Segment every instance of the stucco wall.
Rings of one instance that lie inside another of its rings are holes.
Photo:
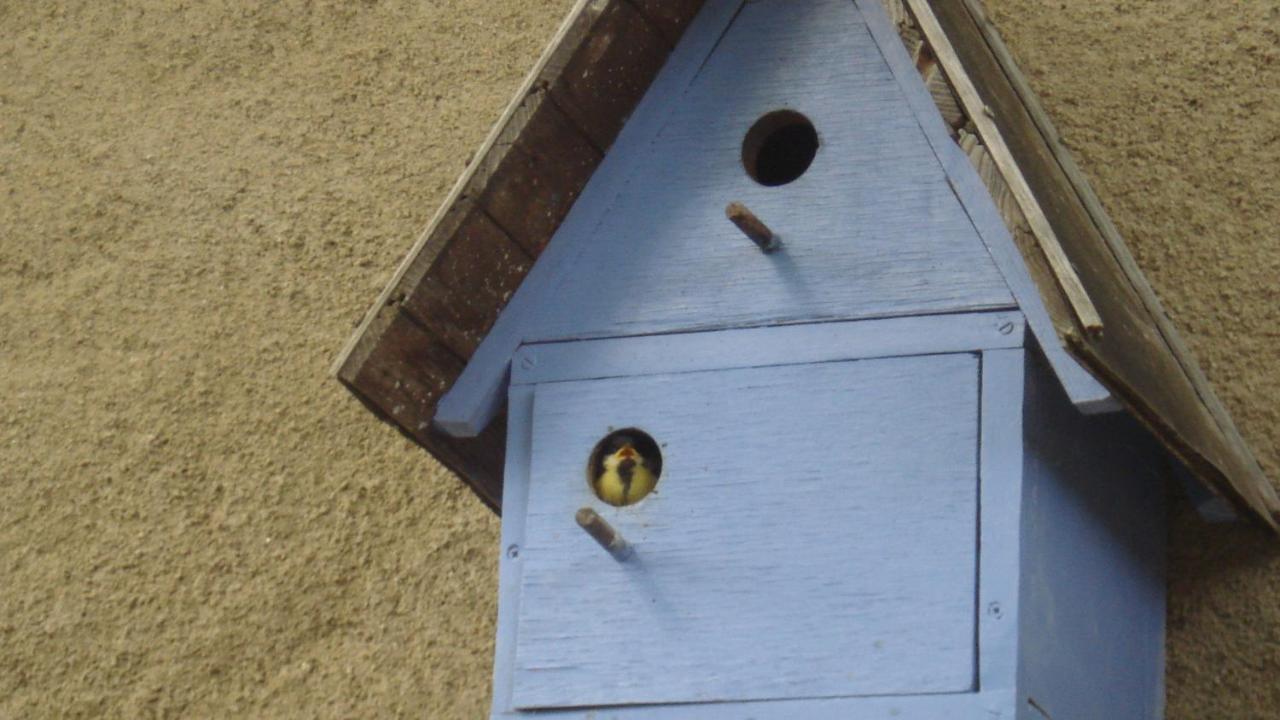
[[[452,479],[351,399],[325,375],[329,362],[411,241],[430,216],[568,7],[568,0],[487,2],[347,1],[65,3],[0,0],[0,476],[0,717],[123,716],[480,717],[487,704],[495,587],[497,522]],[[1280,133],[1279,3],[1231,3],[990,0],[993,15],[1272,478],[1280,478],[1280,239],[1276,235]],[[1176,512],[1170,630],[1170,718],[1257,718],[1280,714],[1280,546],[1247,528],[1206,528],[1182,510]]]

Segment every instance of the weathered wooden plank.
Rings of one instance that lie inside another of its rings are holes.
[[[452,239],[437,257],[430,272],[406,298],[402,307],[426,328],[434,333],[459,357],[469,357],[487,332],[528,271],[533,261],[479,208],[465,201],[458,206],[465,217]]]
[[[1062,143],[1060,135],[1045,111],[985,12],[980,0],[965,0],[966,6],[1013,88],[1023,102],[1035,125],[1111,250],[1118,264],[1147,308],[1170,350],[1178,360],[1201,398],[1236,451],[1245,456],[1256,482],[1262,482],[1264,493],[1274,505],[1280,504],[1275,498],[1274,488],[1265,480],[1262,470],[1191,352],[1172,323],[1159,300],[1085,176]]]
[[[963,73],[971,79],[1008,149],[1084,284],[1108,330],[1101,338],[1070,330],[1065,336],[1074,351],[1146,425],[1201,478],[1242,505],[1273,529],[1280,530],[1280,523],[1274,515],[1280,506],[1245,446],[1230,439],[1203,399],[1209,388],[1197,386],[1167,342],[1156,321],[1097,226],[976,23],[963,3],[932,2],[932,10],[963,68]],[[1074,324],[1069,318],[1056,320],[1063,325]]]
[[[524,538],[513,705],[526,708],[972,691],[975,683],[978,475],[979,363],[975,354],[951,354],[545,384],[535,390],[531,476]],[[655,491],[633,507],[609,508],[595,498],[583,473],[587,456],[610,427],[641,427],[663,446],[663,474]],[[635,557],[620,565],[576,527],[573,513],[581,507],[595,507],[635,547]]]
[[[669,53],[670,45],[635,8],[626,2],[613,2],[602,12],[587,41],[569,60],[550,92],[552,98],[601,150],[607,150],[658,72]]]
[[[554,103],[539,101],[524,129],[495,170],[480,202],[491,217],[533,258],[538,257],[599,163],[602,155]],[[546,92],[538,88],[535,93]]]
[[[970,313],[738,329],[705,332],[639,336],[564,343],[525,344],[517,353],[512,372],[512,384],[523,384],[664,373],[680,373],[719,369],[827,362],[845,359],[948,353],[1023,346],[1025,325],[1021,312]]]
[[[496,510],[500,504],[503,423],[495,421],[492,427],[475,439],[459,440],[432,429],[430,423],[438,398],[462,370],[462,363],[444,343],[411,319],[406,313],[393,307],[386,309],[390,318],[377,352],[348,367],[356,368],[353,374],[339,373],[339,379],[376,414],[430,452],[448,468],[462,477],[484,502]]]
[[[938,110],[949,127],[954,131],[965,124],[967,117],[942,68],[926,45],[921,45],[916,58],[917,68]]]
[[[415,434],[427,429],[429,419],[438,399],[462,370],[463,363],[442,341],[421,327],[396,307],[388,307],[389,321],[377,354],[358,365],[354,374],[340,373],[339,378],[360,392],[363,397],[380,408],[387,418],[411,434]]]
[[[981,95],[965,73],[959,57],[926,0],[906,0],[933,54],[938,60],[966,111],[968,117],[977,127],[1030,225],[1044,255],[1082,328],[1091,335],[1101,334],[1103,328],[1102,321],[1092,301],[1062,248],[1061,243],[1025,179],[1016,159],[1009,150]]]
[[[703,0],[630,0],[636,9],[657,28],[673,47],[682,35],[685,28],[703,5]]]

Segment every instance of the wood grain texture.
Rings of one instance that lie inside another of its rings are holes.
[[[639,375],[673,373],[924,354],[950,353],[1022,346],[1026,326],[1020,312],[992,312],[783,326],[525,345],[520,350],[513,365],[512,384],[525,384]]]
[[[1165,587],[1164,583],[1166,454],[1132,418],[1124,414],[1087,418],[1074,411],[1038,358],[1031,364],[1026,386],[1025,477],[1022,520],[1022,591],[1019,651],[1018,693],[1022,707],[1032,698],[1052,718],[1127,718],[1153,720],[1163,717]]]
[[[945,124],[931,95],[918,79],[918,70],[900,37],[905,22],[914,27],[906,8],[896,0],[889,6],[896,9],[898,20],[895,28],[878,0],[858,0],[857,5],[937,157],[945,168],[952,188],[960,200],[1025,316],[1029,327],[1073,402],[1084,412],[1104,412],[1116,409],[1110,393],[1064,349],[1054,322],[1054,317],[1046,308],[1046,303],[1054,299],[1069,312],[1049,271],[1036,276],[1036,268],[1048,265],[1032,242],[1023,247],[1016,245],[996,204],[1004,198],[989,191],[952,138],[949,126]],[[1017,203],[1008,198],[1017,212]],[[916,36],[908,31],[907,38]]]
[[[628,183],[597,226],[580,235],[565,235],[562,240],[581,248],[568,275],[557,289],[558,306],[542,309],[536,324],[524,328],[525,340],[600,337],[722,327],[1008,307],[1015,303],[966,215],[853,4],[839,0],[806,3],[758,2],[745,5],[701,69],[651,146],[627,159],[635,166]],[[803,112],[818,129],[822,144],[810,168],[798,180],[780,187],[761,187],[744,172],[740,159],[743,136],[759,117],[782,106]],[[723,216],[723,208],[733,199],[744,203],[783,239],[780,251],[761,255]]]
[[[703,5],[703,0],[631,0],[632,4],[638,9],[643,16],[651,22],[671,45],[676,45],[684,30]]]
[[[1049,143],[1057,141],[1041,130],[1010,78],[1017,70],[1003,65],[964,3],[933,3],[933,12],[983,99],[1051,225],[1058,229],[1058,236],[1109,330],[1102,338],[1091,337],[1077,328],[1063,334],[1073,352],[1114,392],[1118,399],[1199,477],[1273,530],[1280,530],[1275,514],[1280,503],[1224,412],[1215,412],[1218,403],[1198,372],[1189,372],[1190,356],[1170,346],[1168,320],[1157,320],[1137,287],[1145,285],[1136,269],[1126,270],[1113,248],[1118,238],[1108,243]],[[1056,323],[1072,328],[1073,318],[1055,318]]]
[[[532,257],[536,258],[542,251],[603,156],[553,102],[540,102],[527,124],[494,172],[479,202],[492,219],[500,226]]]
[[[505,433],[505,420],[500,414],[490,426],[476,437],[463,439],[450,437],[433,428],[430,422],[438,398],[461,371],[461,362],[441,340],[402,311],[397,311],[385,332],[381,352],[359,365],[359,374],[344,382],[357,397],[379,417],[392,424],[406,436],[429,451],[446,467],[463,478],[486,505],[495,510],[499,507],[502,482],[501,470],[504,454],[502,439]]]
[[[600,150],[607,150],[658,72],[670,51],[669,42],[628,2],[612,2],[604,9],[586,41],[570,59],[550,91],[552,99]]]
[[[872,360],[538,385],[533,414],[532,468],[523,547],[513,707],[546,707],[968,691],[974,689],[978,406],[977,356],[966,354]],[[594,499],[583,472],[587,456],[610,427],[643,427],[663,446],[663,474],[654,493],[634,506],[613,509]],[[574,525],[574,511],[594,505],[635,547],[635,557],[619,565]]]
[[[480,209],[473,206],[456,232],[452,241],[436,259],[432,271],[412,292],[403,303],[404,310],[433,332],[459,357],[469,357],[496,319],[501,308],[519,285],[533,261]]]

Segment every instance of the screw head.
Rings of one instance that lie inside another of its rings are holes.
[[[513,544],[508,546],[506,550],[506,556],[510,559],[515,559],[519,557],[519,548],[518,544]]]
[[[987,611],[989,615],[996,619],[999,619],[1003,617],[1003,608],[999,602],[991,602],[988,606]]]
[[[532,355],[526,354],[521,359],[520,364],[523,369],[530,370],[536,366],[536,359]]]
[[[999,332],[1003,335],[1008,335],[1013,332],[1015,328],[1015,324],[1011,321],[1007,321],[1002,324],[998,327]]]

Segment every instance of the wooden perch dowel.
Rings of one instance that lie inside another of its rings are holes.
[[[765,253],[773,252],[780,247],[780,239],[762,221],[743,204],[735,201],[730,203],[726,208],[726,216],[749,238]]]
[[[633,553],[633,549],[617,531],[593,509],[585,507],[578,510],[575,516],[576,523],[585,530],[589,535],[618,561],[626,561]]]

